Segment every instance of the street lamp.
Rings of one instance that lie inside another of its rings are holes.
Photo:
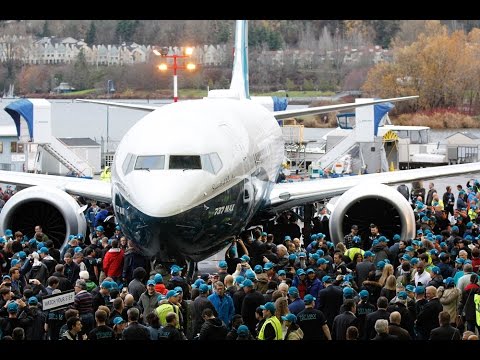
[[[193,48],[187,47],[184,51],[183,55],[172,54],[174,55],[168,55],[168,47],[162,47],[159,52],[157,49],[153,49],[153,53],[158,56],[165,58],[173,58],[173,66],[169,67],[167,63],[161,63],[158,67],[160,71],[165,71],[169,69],[173,69],[173,75],[174,97],[174,102],[178,102],[177,81],[177,69],[185,69],[191,71],[195,70],[196,65],[192,63],[184,63],[180,65],[177,61],[177,59],[182,58],[189,58],[193,52]]]

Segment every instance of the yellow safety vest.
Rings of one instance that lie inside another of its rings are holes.
[[[275,315],[273,315],[265,321],[259,333],[258,338],[260,340],[265,340],[264,335],[264,331],[267,324],[271,324],[274,328],[276,335],[275,339],[273,340],[283,340],[283,335],[281,323]]]
[[[345,254],[347,256],[353,261],[354,258],[357,253],[361,253],[363,257],[365,251],[359,248],[355,247],[352,248],[348,249]]]
[[[158,317],[159,317],[161,326],[165,326],[167,325],[166,318],[167,314],[172,311],[179,315],[179,310],[178,306],[175,305],[170,303],[165,303],[156,308],[156,312]],[[180,321],[178,321],[177,324],[176,328],[180,328]]]
[[[480,295],[476,294],[474,296],[475,309],[476,313],[476,322],[477,326],[480,326]],[[472,291],[471,289],[470,291]]]

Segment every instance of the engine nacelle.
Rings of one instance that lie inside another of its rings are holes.
[[[369,224],[373,223],[377,225],[381,234],[385,236],[391,240],[394,234],[399,234],[402,239],[411,239],[415,237],[415,232],[416,228],[414,214],[411,206],[404,196],[394,189],[384,184],[362,184],[352,188],[343,194],[336,203],[330,217],[330,237],[335,244],[343,241],[345,235],[350,233],[352,224],[358,225],[359,229],[359,235],[364,238],[370,234]]]
[[[33,186],[20,191],[14,195],[7,201],[0,214],[0,231],[2,235],[7,228],[13,231],[20,231],[31,239],[34,235],[34,230],[36,225],[41,225],[44,233],[53,241],[56,248],[61,248],[66,242],[68,235],[81,233],[85,235],[86,229],[86,221],[83,213],[79,205],[73,197],[65,192],[54,187],[42,186]]]

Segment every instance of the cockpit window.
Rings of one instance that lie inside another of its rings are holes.
[[[201,161],[199,155],[170,155],[169,160],[169,169],[187,169],[191,170],[198,169],[202,169]]]
[[[163,155],[151,155],[147,156],[137,156],[134,169],[137,170],[163,170],[165,167],[165,156]]]
[[[222,163],[217,153],[209,153],[211,154],[202,155],[202,166],[203,170],[207,171],[213,174],[217,174],[220,170],[222,167]]]
[[[133,154],[129,153],[126,157],[122,166],[123,173],[126,175],[129,173],[133,170],[133,166],[135,162],[135,157]]]

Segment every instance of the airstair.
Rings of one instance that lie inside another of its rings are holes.
[[[51,137],[50,143],[43,143],[37,144],[57,160],[70,171],[71,174],[80,177],[93,177],[93,169],[91,165],[87,162],[79,157],[69,148],[62,142],[55,137]]]
[[[351,131],[348,136],[345,137],[324,155],[320,159],[320,166],[325,169],[330,167],[341,157],[349,152],[357,143],[355,131]]]

